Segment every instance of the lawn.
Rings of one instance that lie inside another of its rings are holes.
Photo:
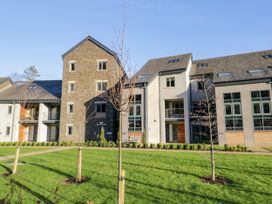
[[[15,155],[16,149],[16,147],[4,147],[0,146],[0,156]],[[35,151],[39,151],[49,149],[49,148],[33,147],[20,147],[20,153],[26,153]]]
[[[126,173],[126,203],[243,203],[270,203],[272,199],[272,156],[250,155],[230,155],[216,154],[217,166],[217,174],[225,177],[232,181],[228,186],[202,183],[198,177],[210,174],[209,163],[209,153],[171,152],[147,151],[125,150],[123,156],[123,162]],[[58,152],[22,158],[20,162],[25,162],[18,168],[19,174],[10,177],[14,179],[14,186],[21,187],[21,191],[17,191],[16,197],[21,196],[25,203],[34,203],[38,200],[48,203],[53,203],[54,197],[59,198],[60,203],[86,203],[87,199],[96,203],[116,203],[117,179],[117,151],[113,150],[99,150],[83,149],[83,175],[89,178],[88,182],[78,185],[74,184],[64,185],[64,181],[68,178],[76,175],[76,163],[77,153],[75,149]],[[5,177],[0,177],[0,198],[4,197],[8,191],[8,188],[3,188],[7,181]],[[7,171],[7,167],[10,168],[9,161],[0,163],[0,170],[1,174]],[[57,193],[53,192],[58,187]]]

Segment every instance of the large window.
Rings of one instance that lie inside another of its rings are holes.
[[[97,81],[96,84],[96,90],[99,91],[105,91],[107,88],[107,81]]]
[[[129,126],[128,130],[131,131],[142,131],[142,97],[141,95],[135,95],[133,98],[129,107],[129,117],[128,115]]]
[[[232,131],[239,130],[243,130],[242,110],[241,107],[241,100],[240,93],[238,92],[234,93],[225,93],[224,96],[225,114],[225,120],[226,130],[234,130]]]
[[[253,114],[254,126],[255,130],[272,130],[272,122],[271,107],[270,94],[269,90],[264,90],[262,91],[255,91],[251,92],[252,103],[253,107]]]

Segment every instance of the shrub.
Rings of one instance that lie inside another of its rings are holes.
[[[224,151],[228,151],[229,149],[228,145],[226,144],[224,144]]]
[[[155,147],[156,149],[156,145],[154,144],[150,144],[150,148],[154,149]]]
[[[184,150],[188,150],[188,144],[184,144],[183,147]]]
[[[177,149],[182,149],[182,144],[177,144]]]
[[[129,143],[128,146],[128,148],[133,148],[134,146],[134,144],[133,143]]]
[[[105,137],[104,127],[101,127],[101,128],[99,136],[99,140],[100,144],[102,144],[103,147],[107,142],[106,138]]]
[[[177,149],[177,144],[170,144],[170,149]]]
[[[137,148],[138,147],[138,143],[137,142],[133,142],[132,145],[133,148]]]
[[[202,145],[201,144],[197,144],[197,150],[202,150]]]
[[[159,143],[158,145],[157,143],[157,148],[160,149],[161,149],[163,148],[163,144]]]

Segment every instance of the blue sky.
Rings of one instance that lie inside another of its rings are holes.
[[[231,0],[225,1],[217,0],[110,0],[23,0],[11,0],[1,2],[0,11],[0,57],[0,76],[6,76],[13,72],[22,73],[27,66],[34,65],[40,71],[41,79],[62,79],[62,60],[61,55],[75,44],[88,35],[90,35],[110,48],[114,39],[114,28],[121,27],[125,4],[127,17],[126,38],[126,44],[129,49],[133,64],[140,68],[148,59],[184,53],[192,52],[194,59],[198,59],[268,49],[272,49],[272,28],[271,24],[272,14],[271,10],[272,6],[272,0]]]

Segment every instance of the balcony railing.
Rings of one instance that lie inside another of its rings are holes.
[[[184,118],[184,108],[173,108],[169,109],[165,109],[165,118],[178,119]]]
[[[60,113],[58,112],[49,112],[47,113],[43,113],[43,121],[56,121],[60,119]]]
[[[20,122],[22,123],[27,122],[25,123],[29,122],[33,122],[38,121],[38,115],[40,114],[36,113],[34,114],[24,115],[20,117]]]

